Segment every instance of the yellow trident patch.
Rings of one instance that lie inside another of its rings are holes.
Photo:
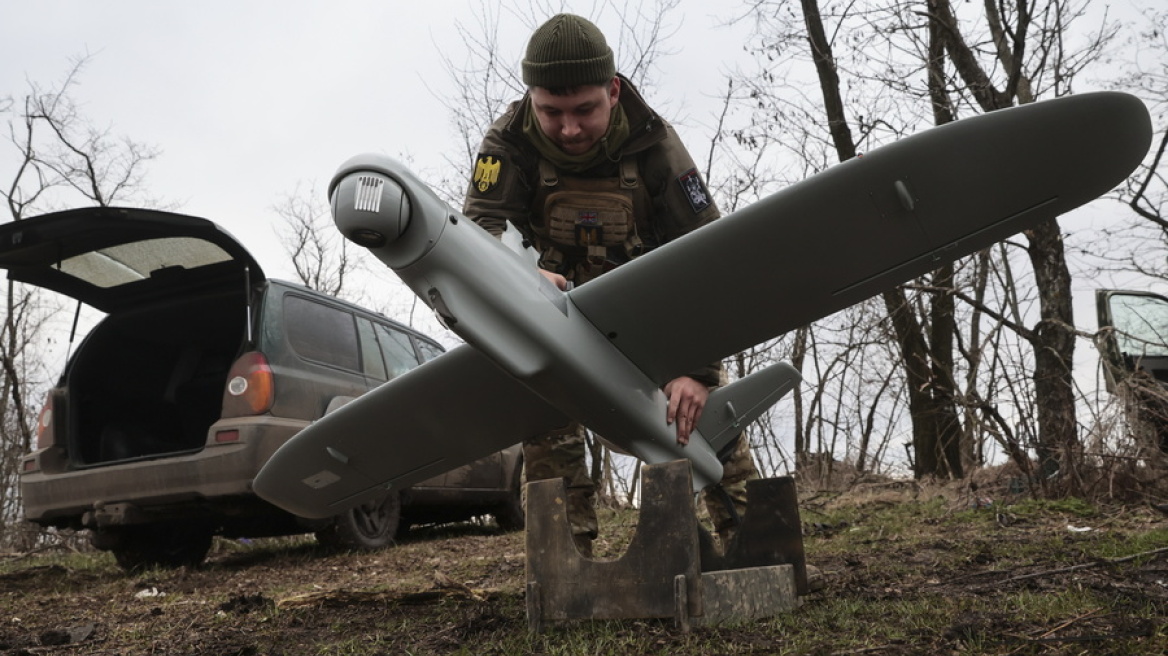
[[[488,156],[480,155],[476,162],[474,173],[473,180],[477,188],[480,193],[486,193],[490,190],[497,184],[502,163],[501,161],[492,156]]]

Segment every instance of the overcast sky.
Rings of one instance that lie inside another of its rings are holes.
[[[56,85],[78,55],[92,58],[73,94],[88,119],[119,134],[157,147],[162,153],[149,167],[146,183],[151,195],[176,205],[178,211],[211,219],[224,226],[255,254],[268,275],[294,279],[288,259],[275,236],[281,222],[273,208],[286,194],[313,184],[320,195],[337,166],[354,154],[371,151],[407,158],[424,180],[449,171],[448,162],[466,158],[442,99],[456,92],[441,56],[462,60],[468,46],[458,37],[457,24],[474,27],[483,8],[499,4],[456,0],[401,2],[385,0],[202,0],[195,2],[151,0],[0,0],[0,97],[26,94],[30,79],[47,88]],[[703,150],[726,73],[747,61],[743,48],[749,24],[723,25],[744,3],[734,0],[682,0],[666,21],[676,31],[667,43],[669,53],[659,58],[649,101],[673,123],[695,154]],[[521,58],[533,20],[495,9],[499,16],[501,57],[511,66]],[[1076,278],[1077,322],[1086,327],[1094,326],[1092,288],[1105,282]],[[560,8],[594,17],[602,1],[533,3],[550,5],[540,22]],[[14,151],[0,143],[0,182],[13,179]],[[610,9],[596,19],[618,51],[616,13]],[[1092,5],[1097,9],[1133,13],[1142,0],[1120,0]]]
[[[440,95],[454,91],[440,53],[460,60],[467,47],[457,37],[456,22],[473,27],[481,4],[464,0],[417,2],[358,0],[295,0],[167,2],[152,0],[121,0],[117,2],[0,0],[0,95],[22,96],[31,80],[48,89],[68,71],[71,58],[89,54],[92,58],[73,94],[87,118],[131,139],[158,147],[162,154],[148,169],[147,186],[153,196],[178,204],[178,211],[218,221],[254,252],[269,275],[293,277],[285,256],[272,237],[279,220],[271,207],[299,185],[316,184],[321,194],[336,167],[352,155],[370,150],[408,159],[423,177],[465,157]],[[687,123],[708,119],[701,105],[715,93],[732,56],[741,52],[742,30],[717,28],[708,2],[684,0],[669,20],[678,30],[674,43],[700,43],[704,46],[684,48],[660,61],[663,101],[688,113],[677,118],[684,138]],[[501,12],[501,54],[514,62],[520,58],[531,29],[521,17]],[[0,180],[11,180],[16,161],[11,148],[0,150]],[[595,2],[568,2],[570,11],[593,16]],[[597,19],[614,42],[614,14]]]
[[[466,158],[443,100],[455,92],[441,55],[461,61],[468,46],[458,37],[457,24],[474,27],[479,12],[500,3],[466,0],[399,1],[395,0],[107,0],[0,0],[0,96],[23,97],[32,81],[47,89],[56,86],[78,56],[92,57],[72,95],[89,121],[161,151],[145,177],[148,192],[181,212],[214,220],[236,236],[257,257],[268,276],[295,279],[287,258],[275,235],[282,223],[273,208],[288,193],[314,185],[320,196],[336,167],[352,155],[372,151],[408,159],[423,179],[469,174],[449,171],[449,162]],[[695,154],[704,149],[727,72],[747,63],[743,48],[749,24],[723,25],[745,3],[739,0],[681,0],[667,22],[676,31],[667,43],[670,52],[658,59],[654,87],[646,91],[651,103],[672,122]],[[499,11],[501,55],[509,67],[519,60],[533,26],[530,19]],[[1075,280],[1076,321],[1088,330],[1094,325],[1092,288],[1109,282],[1080,277]],[[604,0],[564,3],[532,0],[533,4],[550,5],[540,22],[562,7],[593,18]],[[11,180],[18,161],[12,148],[0,142],[0,185]],[[1076,368],[1091,388],[1096,359],[1091,348],[1078,348]],[[1092,8],[1138,13],[1140,3],[1163,0],[1099,0]],[[450,345],[455,339],[419,313],[414,323]],[[618,20],[611,9],[596,19],[613,44]],[[1087,210],[1065,220],[1064,227],[1108,218]],[[412,320],[402,312],[388,311],[395,319]]]

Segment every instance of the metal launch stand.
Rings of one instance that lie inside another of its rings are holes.
[[[526,606],[530,631],[537,632],[557,623],[585,619],[672,618],[677,627],[688,631],[690,627],[773,616],[799,607],[799,595],[807,593],[806,571],[795,486],[792,477],[753,480],[747,484],[748,509],[736,536],[724,554],[717,551],[709,534],[699,528],[695,514],[689,461],[680,460],[668,463],[644,466],[640,514],[635,534],[624,555],[614,560],[598,560],[582,556],[575,546],[567,519],[564,482],[558,479],[528,483],[526,548],[527,560]]]

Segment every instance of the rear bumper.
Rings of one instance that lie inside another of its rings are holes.
[[[198,452],[56,473],[46,473],[38,469],[22,474],[21,483],[26,519],[37,524],[94,528],[168,518],[179,519],[189,516],[193,504],[214,507],[217,502],[237,506],[240,497],[252,497],[251,484],[256,474],[277,448],[305,426],[307,422],[265,417],[252,417],[220,421],[212,426],[203,449]],[[215,434],[228,430],[238,430],[239,440],[217,444]],[[271,506],[272,513],[282,512]]]

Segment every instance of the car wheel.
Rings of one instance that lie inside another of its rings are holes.
[[[357,550],[370,550],[379,549],[393,544],[400,519],[401,510],[400,499],[398,493],[389,493],[384,496],[373,499],[337,516],[331,526],[316,533],[317,541],[328,547]]]
[[[95,546],[107,546],[114,555],[118,565],[128,572],[134,572],[156,567],[171,568],[200,565],[210,550],[213,538],[212,531],[205,527],[174,524],[150,524],[122,528],[94,538]]]
[[[495,508],[493,515],[497,524],[500,529],[508,532],[521,530],[525,528],[525,515],[520,490],[516,489],[505,501]]]

